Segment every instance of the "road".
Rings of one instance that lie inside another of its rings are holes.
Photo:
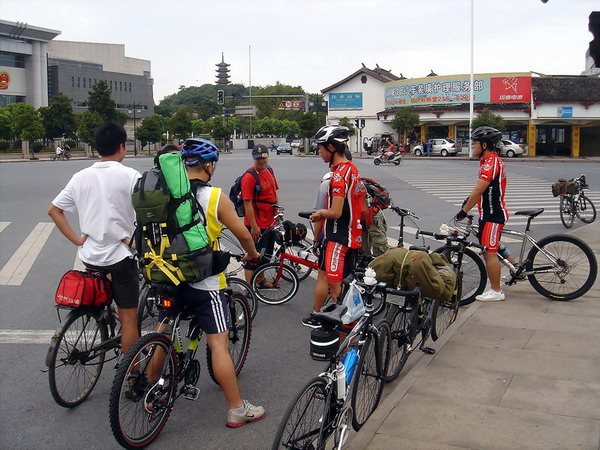
[[[0,431],[4,448],[19,449],[45,448],[49,450],[78,448],[105,449],[119,448],[110,433],[107,409],[109,391],[114,371],[112,364],[106,365],[94,392],[84,404],[73,410],[66,410],[56,405],[50,396],[44,362],[50,338],[58,323],[53,297],[57,283],[63,273],[75,265],[77,251],[54,227],[46,214],[49,203],[75,171],[90,165],[91,161],[0,163],[0,374],[0,394],[3,404],[0,414]],[[300,325],[300,321],[311,309],[314,280],[310,278],[302,283],[298,295],[286,305],[268,307],[261,304],[254,325],[250,354],[239,379],[243,396],[267,409],[267,417],[261,422],[233,430],[224,427],[226,404],[217,386],[207,377],[203,348],[197,355],[204,367],[199,381],[200,397],[195,403],[180,399],[154,448],[263,449],[268,447],[289,400],[305,381],[319,372],[323,365],[309,358],[309,330]],[[373,166],[371,159],[355,159],[362,176],[372,177],[388,187],[396,204],[412,210],[420,217],[419,224],[423,229],[434,230],[451,219],[476,181],[478,162],[453,159],[409,159],[399,166]],[[582,162],[562,163],[506,160],[508,179],[507,199],[510,210],[544,207],[547,211],[534,221],[533,234],[537,237],[565,231],[558,215],[558,200],[551,196],[550,184],[558,178],[570,178],[587,172],[591,199],[600,206],[599,164]],[[272,156],[271,162],[281,186],[280,197],[288,219],[299,222],[296,212],[311,208],[318,183],[327,168],[318,157]],[[212,185],[223,186],[227,192],[234,179],[252,163],[248,154],[222,155]],[[149,158],[130,158],[124,163],[141,171],[148,169],[153,161]],[[390,242],[397,238],[396,219],[387,211]],[[515,217],[509,224],[520,230],[525,221]],[[415,244],[414,235],[407,234],[406,241]]]

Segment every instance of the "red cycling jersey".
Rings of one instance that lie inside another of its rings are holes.
[[[339,196],[344,197],[344,202],[342,214],[338,219],[326,219],[324,227],[326,241],[336,242],[350,248],[360,248],[362,245],[362,227],[360,221],[361,220],[362,202],[363,197],[361,194],[364,186],[360,181],[360,176],[358,170],[350,161],[346,161],[331,167],[332,175],[329,190],[327,197],[327,209],[331,208],[333,197]]]
[[[509,214],[504,199],[506,187],[506,178],[505,167],[503,162],[496,152],[492,152],[489,156],[482,158],[480,162],[479,179],[486,181],[490,183],[481,196],[478,202],[478,210],[480,218],[485,222],[491,222],[503,224],[508,220]]]

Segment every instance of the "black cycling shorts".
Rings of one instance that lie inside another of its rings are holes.
[[[116,305],[120,308],[128,309],[137,308],[139,292],[139,276],[137,262],[134,258],[125,258],[119,262],[108,266],[97,266],[84,263],[87,268],[106,274],[110,274],[111,284]]]

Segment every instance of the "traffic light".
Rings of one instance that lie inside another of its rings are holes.
[[[355,126],[358,128],[360,128],[360,119],[355,119]]]
[[[589,44],[589,52],[590,56],[593,60],[596,67],[600,68],[600,11],[595,11],[590,14],[589,19],[589,30],[592,34],[594,38]]]
[[[360,128],[363,129],[365,128],[365,119],[360,119]]]
[[[224,103],[224,91],[222,90],[218,90],[217,93],[217,104],[219,105],[223,105]]]

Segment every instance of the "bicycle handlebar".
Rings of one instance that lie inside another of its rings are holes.
[[[466,246],[478,248],[485,251],[487,247],[474,242],[468,241],[467,238],[468,234],[462,234],[455,230],[447,234],[443,234],[437,233],[421,230],[417,230],[415,236],[417,238],[422,235],[430,236],[437,240],[445,240],[459,242],[465,242]]]
[[[410,216],[415,218],[418,219],[420,218],[417,216],[411,211],[407,209],[401,208],[394,206],[393,206],[389,208],[402,217]]]
[[[314,212],[314,210],[312,211],[302,211],[298,213],[298,216],[305,219],[309,219],[310,217]]]

